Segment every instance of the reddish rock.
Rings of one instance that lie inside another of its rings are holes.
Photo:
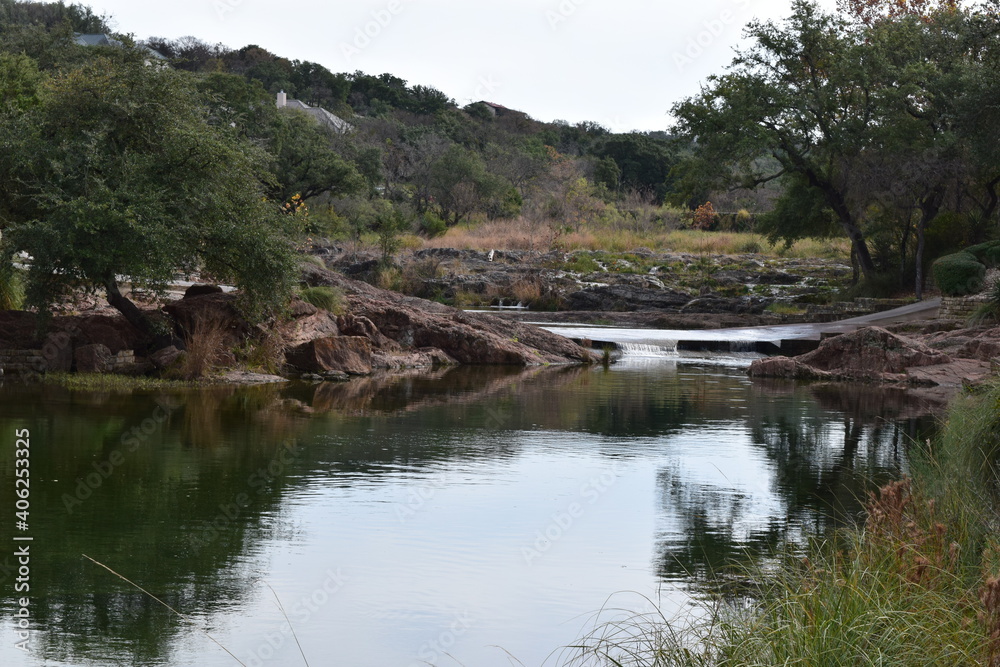
[[[298,370],[314,373],[329,371],[340,371],[355,375],[365,375],[372,372],[372,351],[370,342],[367,338],[350,336],[339,336],[311,340],[286,351],[286,362]]]
[[[810,380],[815,379],[830,379],[831,373],[811,367],[793,358],[782,356],[777,356],[754,360],[747,373],[752,377],[769,377]]]
[[[305,268],[304,277],[309,284],[337,287],[347,294],[352,317],[368,319],[380,334],[398,343],[403,349],[422,348],[437,348],[460,363],[475,364],[506,364],[527,365],[590,362],[595,360],[590,351],[563,337],[526,324],[504,320],[485,314],[472,314],[422,299],[405,296],[350,279],[333,272],[310,266]],[[343,333],[349,328],[341,326]]]
[[[288,308],[289,313],[292,318],[297,318],[310,315],[317,313],[319,309],[315,306],[301,299],[300,297],[296,296],[291,301]]]
[[[337,336],[341,333],[336,318],[326,311],[321,311],[314,309],[313,313],[296,318],[281,326],[281,332],[286,348],[293,348],[312,340]]]
[[[155,352],[149,356],[149,360],[157,369],[163,369],[172,365],[184,354],[174,346],[169,346]]]
[[[939,379],[950,378],[953,373],[970,369],[945,368],[954,361],[951,357],[916,340],[897,335],[879,327],[866,327],[853,332],[825,339],[817,350],[793,358],[776,357],[754,361],[748,372],[753,377],[779,377],[803,379],[840,379],[891,382],[907,382],[940,384]],[[916,370],[930,367],[938,369],[920,374]]]
[[[971,340],[965,343],[960,349],[956,351],[956,356],[987,362],[1000,357],[1000,339],[988,337],[984,334],[983,336]]]
[[[106,346],[102,344],[90,344],[77,347],[74,354],[76,369],[78,373],[105,373],[111,371],[111,360],[113,355],[110,349]]]
[[[385,352],[381,351],[373,352],[372,363],[373,368],[392,370],[457,365],[457,361],[439,349],[433,348],[425,348],[408,352]]]
[[[397,342],[382,334],[371,320],[366,317],[349,314],[337,315],[337,323],[343,335],[367,337],[377,349],[397,351],[401,349]]]
[[[865,327],[856,331],[825,339],[818,349],[795,358],[800,362],[812,368],[829,372],[836,376],[850,379],[877,380],[886,374],[905,374],[908,368],[948,363],[953,361],[948,355],[933,349],[919,341],[894,334],[880,327]]]
[[[907,380],[915,383],[951,387],[959,387],[970,384],[976,384],[985,380],[991,375],[991,364],[971,359],[961,359],[948,363],[908,369]]]

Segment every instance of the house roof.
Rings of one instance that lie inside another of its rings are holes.
[[[299,110],[304,112],[316,119],[320,123],[329,127],[339,134],[345,134],[355,129],[350,123],[321,107],[312,107],[299,100],[288,98],[285,104],[285,108],[290,108]]]
[[[125,45],[120,41],[105,34],[94,34],[74,33],[74,39],[77,44],[83,46],[107,46],[123,48]],[[154,49],[147,46],[142,47],[150,56],[160,60],[166,60],[165,56]]]
[[[120,47],[124,45],[119,41],[109,37],[105,34],[89,34],[75,33],[75,40],[78,45],[85,46],[115,46]]]

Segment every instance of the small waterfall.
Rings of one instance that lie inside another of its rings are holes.
[[[740,354],[754,353],[758,352],[758,344],[756,341],[744,340],[734,340],[729,342],[729,352]]]
[[[632,357],[650,357],[673,358],[678,357],[677,348],[677,341],[665,340],[656,344],[644,343],[618,342],[618,346],[623,356]]]

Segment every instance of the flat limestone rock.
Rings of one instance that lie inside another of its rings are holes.
[[[976,384],[988,378],[991,374],[991,365],[987,362],[971,359],[961,359],[948,363],[908,369],[907,376],[910,381],[924,384],[949,387],[958,387],[968,384]]]
[[[279,376],[261,373],[257,373],[248,371],[231,370],[224,373],[218,377],[219,381],[232,384],[250,385],[280,383],[288,382],[288,379]]]

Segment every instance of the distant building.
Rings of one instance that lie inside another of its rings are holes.
[[[495,117],[513,116],[522,118],[526,118],[529,116],[525,112],[517,111],[496,103],[485,101],[481,101],[477,103],[484,105],[491,113]]]
[[[105,34],[92,34],[74,33],[75,43],[82,46],[97,46],[125,48],[123,43]],[[167,60],[161,53],[147,46],[140,47],[152,58],[161,61]],[[146,64],[152,64],[150,60],[146,60]]]
[[[354,127],[345,120],[321,107],[312,107],[299,100],[293,99],[289,99],[284,91],[277,93],[277,107],[280,109],[296,109],[304,112],[316,119],[320,124],[328,127],[339,134],[345,134],[353,131]]]

